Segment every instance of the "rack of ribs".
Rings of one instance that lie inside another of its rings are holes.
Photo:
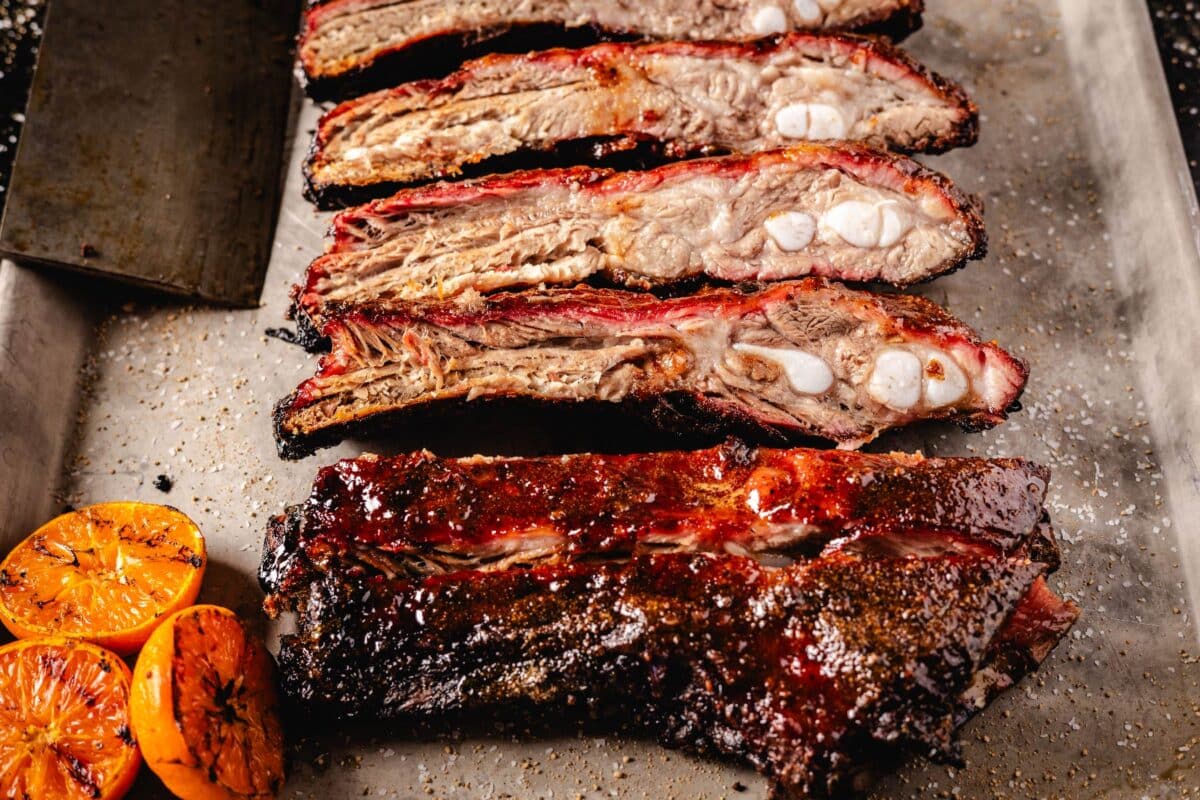
[[[876,40],[848,36],[795,34],[775,40],[748,43],[686,42],[600,45],[580,50],[550,50],[515,56],[491,56],[469,63],[448,78],[409,83],[344,102],[321,117],[306,167],[309,196],[325,208],[382,196],[403,186],[536,166],[588,164],[620,156],[622,164],[725,153],[749,153],[815,140],[849,140],[900,152],[939,152],[976,142],[979,111],[960,87],[926,70],[900,51]]]
[[[294,290],[295,316],[306,331],[318,331],[326,321],[325,306],[425,300],[532,287],[569,285],[596,278],[632,288],[657,289],[703,278],[726,282],[782,280],[814,275],[852,282],[884,282],[901,288],[948,273],[985,254],[986,236],[978,203],[943,176],[904,157],[847,144],[834,146],[809,144],[751,155],[685,161],[642,172],[620,172],[591,168],[540,170],[412,189],[337,214],[324,253],[309,266],[304,282]]]

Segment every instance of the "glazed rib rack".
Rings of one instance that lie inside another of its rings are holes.
[[[532,459],[440,459],[428,454],[344,461],[320,473],[309,502],[272,521],[261,575],[271,613],[297,610],[300,629],[283,640],[281,659],[285,691],[309,713],[354,719],[435,720],[470,713],[543,716],[576,708],[619,709],[634,726],[645,725],[667,744],[747,760],[794,796],[819,797],[860,787],[872,765],[908,750],[954,757],[954,729],[1044,659],[1079,613],[1050,590],[1044,579],[1059,560],[1043,507],[1046,471],[1026,462],[753,449],[732,443],[704,452]]]
[[[914,455],[758,448],[732,442],[701,451],[614,455],[589,454],[535,458],[442,458],[426,451],[392,457],[367,456],[344,460],[320,470],[308,499],[270,522],[261,573],[272,606],[304,588],[320,573],[338,565],[391,575],[430,576],[466,569],[492,571],[597,557],[624,558],[641,554],[690,551],[746,555],[777,561],[817,554],[836,541],[840,549],[870,550],[905,542],[901,553],[922,554],[926,545],[958,537],[964,550],[971,541],[991,551],[1010,553],[1032,543],[1051,543],[1036,548],[1048,564],[1053,547],[1048,529],[1042,534],[1048,473],[1044,468],[1021,460],[943,459]]]

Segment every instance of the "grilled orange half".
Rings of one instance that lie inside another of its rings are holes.
[[[275,797],[282,787],[284,775],[284,748],[273,662],[262,643],[250,634],[232,610],[203,604],[180,611],[163,621],[143,648],[135,666],[131,707],[133,727],[148,766],[176,796],[185,800],[264,800]]]
[[[131,675],[129,669],[116,655],[88,643],[58,638],[21,640],[0,648],[0,798],[52,798],[59,800],[116,800],[128,793],[142,761],[131,731],[130,708]]]
[[[0,621],[16,637],[60,636],[85,640],[127,656],[138,650],[162,617],[196,602],[206,565],[205,542],[196,525],[183,513],[166,506],[132,502],[117,502],[95,505],[62,515],[41,527],[13,550],[0,566]]]

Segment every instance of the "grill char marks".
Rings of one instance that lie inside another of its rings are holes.
[[[770,42],[722,43],[609,44],[581,50],[554,50],[518,56],[493,56],[472,62],[446,79],[410,83],[343,103],[322,117],[306,169],[310,196],[325,207],[381,196],[402,186],[518,168],[524,155],[556,153],[579,162],[636,151],[652,159],[766,150],[809,139],[848,139],[902,152],[938,152],[975,142],[979,112],[961,88],[925,70],[900,52],[878,41],[853,37],[797,34]]]
[[[528,0],[521,2],[470,0],[450,4],[435,0],[396,3],[385,0],[332,0],[310,4],[298,50],[309,94],[323,99],[447,72],[467,58],[487,53],[522,52],[554,46],[588,44],[604,38],[699,39],[711,40],[753,38],[764,33],[753,24],[757,3],[681,3],[677,0],[656,0],[634,4],[597,0]],[[817,19],[786,18],[789,3],[779,3],[787,28],[796,29],[877,33],[900,38],[920,27],[923,0],[849,0]]]
[[[332,340],[332,351],[322,359],[318,373],[276,407],[276,434],[283,457],[299,457],[359,429],[424,410],[484,399],[512,399],[561,404],[602,403],[637,410],[655,421],[679,425],[704,419],[717,429],[785,440],[812,434],[853,448],[892,428],[921,420],[946,419],[977,427],[998,424],[1024,387],[1026,366],[922,298],[857,292],[813,278],[746,293],[731,289],[705,291],[695,296],[663,300],[645,294],[586,289],[494,295],[470,304],[454,302],[356,308],[331,319],[322,332]]]
[[[1048,476],[1046,469],[1020,460],[945,459],[808,450],[774,450],[731,443],[707,450],[633,455],[446,459],[424,452],[388,458],[369,456],[340,462],[319,472],[307,502],[271,522],[260,577],[274,612],[295,606],[317,573],[338,570],[421,576],[465,569],[494,570],[597,557],[614,558],[661,551],[733,553],[802,558],[815,556],[837,539],[838,550],[890,555],[958,552],[1011,554],[1022,548],[1051,567],[1058,563],[1051,533],[1039,533]]]
[[[304,286],[295,288],[296,312],[313,331],[324,325],[324,305],[440,299],[472,291],[486,292],[548,284],[573,284],[597,276],[635,288],[649,289],[704,277],[721,281],[776,280],[815,274],[855,282],[880,281],[903,287],[952,270],[985,253],[986,238],[979,206],[942,176],[908,159],[854,146],[799,145],[785,150],[680,163],[637,174],[582,168],[536,171],[410,190],[336,215],[325,253],[309,266]],[[884,241],[848,242],[839,231],[838,215],[857,207],[885,208],[900,227]]]
[[[955,555],[924,559],[861,559],[841,553],[773,571],[743,557],[670,554],[638,557],[624,564],[568,564],[490,573],[468,572],[416,581],[382,578],[348,582],[327,574],[315,584],[300,619],[300,633],[283,641],[280,659],[285,690],[308,710],[337,716],[417,719],[450,715],[563,709],[587,702],[602,708],[618,703],[667,743],[749,761],[795,796],[822,797],[846,791],[879,753],[905,748],[952,755],[954,730],[983,665],[994,658],[1007,623],[1044,569],[1029,560]]]

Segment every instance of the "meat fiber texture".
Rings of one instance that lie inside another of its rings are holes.
[[[774,570],[745,557],[684,554],[640,555],[625,563],[572,563],[486,573],[468,571],[418,580],[328,573],[311,585],[296,634],[282,638],[280,661],[284,693],[311,717],[391,719],[405,727],[431,719],[550,717],[592,707],[635,729],[642,726],[668,744],[747,761],[772,779],[787,796],[817,798],[863,788],[869,773],[908,751],[954,758],[956,726],[1035,665],[1072,625],[1078,611],[1052,594],[1043,581],[1045,566],[1027,558],[952,554],[920,558],[872,558],[836,553]]]
[[[900,555],[931,554],[950,546],[961,552],[1013,553],[1024,546],[1041,563],[1057,565],[1057,549],[1045,520],[1044,503],[1049,475],[1043,467],[1017,459],[929,458],[917,455],[756,448],[732,441],[707,450],[623,455],[588,454],[537,458],[442,458],[427,452],[343,460],[320,471],[307,501],[270,522],[260,575],[270,609],[290,609],[319,573],[341,569],[420,577],[466,569],[493,571],[604,556],[617,559],[647,553],[676,552],[732,553],[780,562],[819,554],[836,542],[837,549]]]
[[[648,290],[703,278],[728,282],[776,280],[818,275],[841,280],[906,286],[944,274],[986,253],[986,237],[979,204],[945,177],[907,158],[852,145],[809,144],[751,155],[687,161],[647,171],[621,173],[591,168],[541,170],[407,190],[335,216],[324,254],[311,263],[302,286],[295,287],[295,314],[305,330],[319,331],[325,320],[324,306],[441,299],[466,293],[574,283],[596,278]]]
[[[492,56],[470,63],[446,79],[410,83],[343,103],[322,116],[306,168],[309,197],[327,207],[386,194],[402,186],[487,173],[507,172],[525,165],[547,166],[548,158],[580,165],[622,155],[624,166],[642,157],[654,160],[733,152],[750,153],[812,140],[850,140],[901,152],[938,152],[975,143],[979,111],[959,87],[927,71],[898,50],[876,40],[848,36],[795,34],[775,40],[747,43],[606,44],[580,50],[552,50],[517,56]]]
[[[667,426],[707,424],[710,431],[740,432],[781,441],[814,435],[854,449],[888,429],[923,420],[947,419],[978,428],[1000,423],[1024,388],[1028,370],[1021,362],[924,298],[866,293],[812,278],[758,290],[711,289],[692,296],[664,300],[648,294],[584,288],[494,295],[474,301],[356,307],[330,320],[321,332],[333,343],[315,375],[275,407],[276,434],[282,456],[298,458],[351,432],[454,404],[507,399],[574,405],[593,403],[620,405]]]
[[[652,0],[634,3],[609,0],[460,0],[450,3],[439,0],[331,0],[309,4],[298,51],[309,94],[323,99],[368,87],[377,88],[451,69],[466,57],[491,52],[519,52],[608,37],[661,39],[726,40],[753,38],[794,30],[858,30],[902,37],[921,25],[922,0],[780,0],[764,3],[750,0],[685,2],[678,0]]]

